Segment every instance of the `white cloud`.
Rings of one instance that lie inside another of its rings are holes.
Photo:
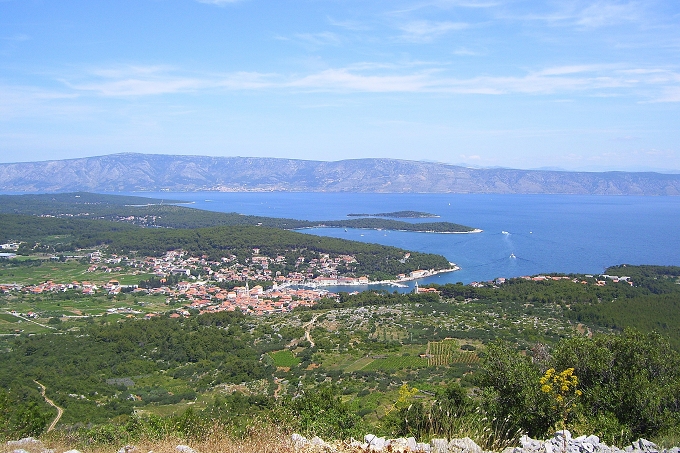
[[[567,65],[565,66],[560,66],[548,68],[537,72],[536,75],[543,76],[547,76],[566,75],[590,72],[592,72],[614,67],[610,65]]]
[[[207,87],[206,83],[200,79],[182,78],[149,79],[131,78],[126,79],[102,82],[84,83],[69,85],[73,88],[80,91],[91,91],[106,96],[141,96],[176,93],[182,92],[193,91]]]
[[[490,8],[502,5],[508,1],[506,0],[431,0],[429,1],[422,1],[411,4],[393,12],[394,13],[405,13],[432,7],[441,9],[462,8],[471,8],[475,9]]]
[[[462,56],[478,56],[485,55],[485,53],[472,50],[469,49],[464,47],[461,47],[453,51],[454,56],[455,55]]]
[[[504,18],[534,21],[542,21],[552,25],[567,25],[591,28],[595,28],[633,22],[643,22],[645,18],[645,11],[642,4],[635,2],[624,2],[608,0],[603,0],[595,2],[586,2],[578,1],[558,3],[559,7],[551,12],[541,13],[533,13],[517,16],[508,16]]]
[[[241,1],[242,0],[196,0],[197,2],[202,3],[215,5],[219,6],[223,6]]]
[[[6,41],[17,42],[21,42],[30,40],[30,37],[26,34],[25,34],[19,33],[21,34],[16,34],[12,36],[6,37],[1,38]]]
[[[95,68],[89,71],[93,75],[105,78],[120,78],[134,76],[145,77],[152,76],[156,74],[163,74],[175,70],[176,67],[164,65],[148,65],[144,66],[136,65],[124,65],[126,66],[121,66],[101,68]]]
[[[624,22],[632,22],[642,19],[642,12],[639,5],[635,2],[624,3],[601,1],[592,4],[579,11],[575,18],[576,24],[588,27],[599,27],[617,24]]]
[[[401,76],[392,76],[362,75],[351,72],[345,69],[330,69],[315,74],[309,75],[299,79],[289,82],[287,86],[294,87],[321,90],[375,92],[414,92],[426,90],[429,83],[426,74],[420,74]]]
[[[494,95],[518,93],[542,95],[566,93],[585,93],[591,95],[601,93],[608,94],[608,90],[627,89],[638,87],[647,87],[655,83],[653,79],[633,80],[615,71],[604,71],[600,66],[567,66],[546,69],[529,73],[523,76],[481,76],[464,79],[444,76],[441,70],[427,70],[405,75],[366,75],[360,72],[347,69],[330,69],[289,82],[287,86],[330,91],[391,92],[434,92],[458,94],[483,94]]]
[[[458,31],[466,29],[470,27],[470,24],[462,22],[456,22],[446,21],[438,22],[422,20],[417,21],[412,21],[402,25],[399,27],[404,33],[401,39],[414,42],[429,42],[438,37],[452,31]]]
[[[642,137],[636,136],[627,135],[625,136],[619,136],[613,137],[612,136],[611,141],[618,142],[626,142],[637,141],[642,139]]]
[[[433,1],[433,5],[441,7],[449,7],[478,8],[489,8],[501,5],[503,2],[499,1],[477,0],[439,0],[434,2]]]
[[[193,91],[208,87],[208,82],[204,76],[198,77],[183,76],[174,74],[174,68],[168,66],[138,65],[95,68],[90,70],[76,78],[81,80],[75,81],[70,81],[66,78],[62,80],[68,87],[81,92],[91,92],[105,96],[142,96],[164,94]]]
[[[299,33],[294,36],[304,42],[310,44],[314,46],[337,45],[341,44],[341,39],[337,34],[330,32],[321,32],[317,33]]]
[[[24,86],[0,85],[0,121],[6,121],[17,117],[34,116],[36,115],[48,117],[74,113],[74,110],[82,110],[82,108],[73,105],[69,101],[73,101],[80,96],[76,93],[71,92],[67,93],[59,91],[52,91],[44,89]]]
[[[331,25],[348,30],[353,31],[366,31],[372,28],[366,24],[362,22],[350,20],[336,20],[328,16],[328,21]]]
[[[226,76],[222,76],[212,83],[217,87],[233,90],[249,90],[262,89],[275,87],[278,85],[273,81],[278,77],[274,74],[268,74],[249,72],[238,72]]]
[[[673,103],[680,102],[680,86],[673,87],[669,87],[663,90],[663,92],[656,98],[648,102],[651,103]]]
[[[237,90],[250,90],[271,87],[272,83],[267,80],[271,75],[258,73],[238,72],[225,75],[215,74],[184,75],[169,67],[155,66],[131,66],[129,67],[101,68],[90,71],[87,75],[80,78],[88,80],[76,82],[63,81],[66,85],[76,91],[89,92],[103,96],[112,97],[146,96],[198,92],[218,89]]]
[[[406,62],[400,65],[363,62],[345,67],[326,69],[301,75],[252,72],[212,73],[191,73],[167,66],[124,66],[92,69],[77,76],[62,77],[63,84],[69,88],[68,95],[88,94],[109,97],[135,97],[174,94],[197,94],[222,91],[285,90],[350,93],[354,92],[373,93],[436,93],[502,95],[506,94],[557,95],[564,102],[571,95],[599,97],[618,96],[630,96],[639,98],[641,102],[680,102],[680,73],[661,68],[637,68],[620,65],[570,65],[549,67],[516,75],[486,75],[464,78],[452,76],[448,67],[431,62]]]

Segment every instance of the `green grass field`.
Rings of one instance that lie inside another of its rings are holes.
[[[10,335],[18,333],[25,334],[30,334],[54,332],[54,330],[37,324],[32,322],[26,321],[11,315],[2,314],[3,316],[0,320],[0,335]],[[15,320],[9,320],[8,316],[14,319]]]
[[[273,359],[275,366],[280,367],[291,367],[296,366],[300,363],[300,359],[296,357],[291,351],[287,350],[283,350],[270,353],[269,352],[269,356]]]
[[[51,317],[59,313],[65,315],[86,315],[90,316],[104,314],[108,308],[130,308],[145,313],[159,311],[165,311],[169,308],[165,304],[165,297],[160,295],[154,296],[136,296],[114,297],[110,298],[105,295],[86,297],[74,294],[64,293],[57,296],[46,294],[38,296],[20,295],[11,299],[7,299],[2,308],[9,311],[14,310],[23,313],[31,311],[40,313],[49,312]]]
[[[345,368],[344,371],[349,373],[363,369],[370,364],[375,360],[369,357],[363,357],[355,361]]]
[[[77,261],[57,262],[47,260],[39,266],[18,266],[7,263],[0,264],[0,283],[10,284],[15,283],[25,285],[35,285],[49,280],[58,283],[64,283],[88,281],[100,285],[106,284],[109,280],[116,279],[123,285],[131,285],[138,284],[140,280],[147,280],[152,274],[142,273],[134,269],[117,272],[107,272],[99,270],[92,272],[87,272],[89,265]]]
[[[20,319],[10,314],[2,313],[0,313],[0,322],[16,323],[20,321]]]
[[[408,355],[410,356],[391,356],[384,358],[379,358],[375,359],[364,367],[361,370],[368,371],[391,371],[402,370],[408,368],[424,368],[428,366],[427,359]]]

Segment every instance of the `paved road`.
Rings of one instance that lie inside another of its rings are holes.
[[[56,327],[51,326],[39,323],[38,322],[28,318],[26,318],[18,314],[12,313],[8,311],[4,311],[3,313],[11,315],[23,320],[29,322],[36,324],[42,327],[47,328],[54,330],[56,330]]]

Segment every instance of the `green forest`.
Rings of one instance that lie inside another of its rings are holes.
[[[230,226],[190,229],[158,228],[143,228],[123,223],[88,219],[38,217],[0,213],[0,242],[25,241],[18,249],[18,254],[49,253],[64,253],[106,245],[111,251],[126,254],[133,250],[140,256],[159,256],[168,251],[182,249],[196,256],[206,255],[215,260],[234,254],[242,263],[253,255],[253,248],[259,248],[263,255],[273,257],[295,251],[302,254],[309,253],[313,256],[323,253],[334,256],[350,254],[357,258],[347,271],[355,275],[368,275],[374,280],[393,279],[399,274],[419,269],[447,269],[452,266],[443,256],[409,251],[387,246],[305,234],[262,226]],[[408,252],[410,256],[406,261],[404,257]]]
[[[330,254],[331,256],[346,255],[355,256],[357,263],[351,264],[349,270],[356,275],[368,275],[377,280],[392,278],[401,273],[406,273],[418,269],[448,269],[451,265],[443,256],[408,251],[392,247],[333,238],[316,236],[264,227],[242,226],[244,227],[219,227],[203,229],[182,230],[166,229],[146,229],[122,233],[108,234],[100,236],[110,249],[122,253],[133,250],[144,256],[159,256],[169,250],[183,249],[195,255],[205,254],[211,259],[218,259],[225,256],[235,255],[242,259],[252,256],[254,248],[259,248],[261,254],[272,257],[282,255],[291,250]],[[404,259],[405,253],[410,253],[409,260]]]
[[[201,210],[183,206],[176,200],[162,200],[150,198],[95,194],[82,192],[78,193],[31,195],[0,195],[0,213],[45,216],[76,216],[80,218],[99,219],[131,223],[140,226],[170,228],[204,228],[216,226],[264,226],[289,230],[322,227],[378,229],[409,231],[424,231],[441,233],[462,232],[470,232],[475,228],[448,222],[413,223],[388,219],[369,218],[338,220],[323,220],[313,221],[245,215],[234,212],[226,213]]]

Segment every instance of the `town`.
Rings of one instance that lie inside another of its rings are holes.
[[[102,285],[87,281],[55,282],[51,280],[32,285],[0,283],[0,294],[18,292],[34,295],[53,292],[77,291],[84,295],[105,294],[111,296],[122,294],[164,296],[172,318],[187,317],[194,313],[202,314],[224,311],[239,311],[247,314],[260,315],[289,312],[300,306],[312,306],[324,298],[338,299],[338,295],[327,288],[347,287],[349,292],[374,283],[405,287],[404,282],[423,278],[436,274],[436,270],[416,270],[398,275],[396,280],[371,282],[367,276],[356,277],[344,275],[338,271],[357,261],[353,255],[332,256],[322,253],[314,258],[290,254],[271,257],[261,254],[260,248],[253,248],[251,257],[244,262],[233,255],[214,261],[205,256],[196,257],[182,250],[172,250],[159,257],[146,257],[140,258],[106,253],[99,249],[79,258],[88,261],[87,273],[104,272],[127,273],[152,276],[149,280],[126,286],[114,277]],[[586,275],[587,280],[573,277],[540,275],[521,279],[537,281],[550,280],[570,280],[575,283],[604,286],[608,279],[615,283],[622,281],[634,285],[630,278],[601,275],[593,280],[593,275]],[[469,283],[473,287],[501,286],[507,279],[500,277],[492,281]],[[414,292],[434,292],[435,288],[419,287],[416,281]],[[112,313],[122,313],[120,308],[111,308]],[[146,319],[161,313],[146,313]],[[28,318],[38,316],[33,313],[25,313]],[[408,252],[403,259],[408,259]]]
[[[0,283],[0,293],[20,292],[36,295],[53,292],[79,291],[84,295],[106,294],[114,296],[122,293],[160,295],[165,296],[167,305],[173,307],[171,317],[189,316],[193,312],[204,313],[239,310],[244,313],[258,315],[288,312],[299,306],[311,306],[323,298],[338,298],[337,294],[330,292],[327,287],[345,286],[351,291],[356,287],[377,283],[404,287],[403,282],[436,274],[436,270],[415,270],[407,274],[399,274],[396,280],[371,282],[368,276],[346,276],[339,271],[357,262],[353,255],[340,255],[332,257],[322,252],[313,258],[291,254],[270,257],[260,253],[261,249],[253,248],[251,257],[244,262],[233,255],[216,260],[209,260],[207,256],[195,257],[182,250],[169,251],[160,257],[136,257],[107,254],[100,250],[94,251],[83,258],[90,262],[86,272],[123,272],[142,275],[152,274],[151,279],[132,285],[124,285],[112,278],[107,283],[98,285],[90,281],[55,282],[51,280],[33,285],[24,285]],[[146,317],[151,317],[158,314],[150,313]],[[403,259],[410,258],[407,252]]]

